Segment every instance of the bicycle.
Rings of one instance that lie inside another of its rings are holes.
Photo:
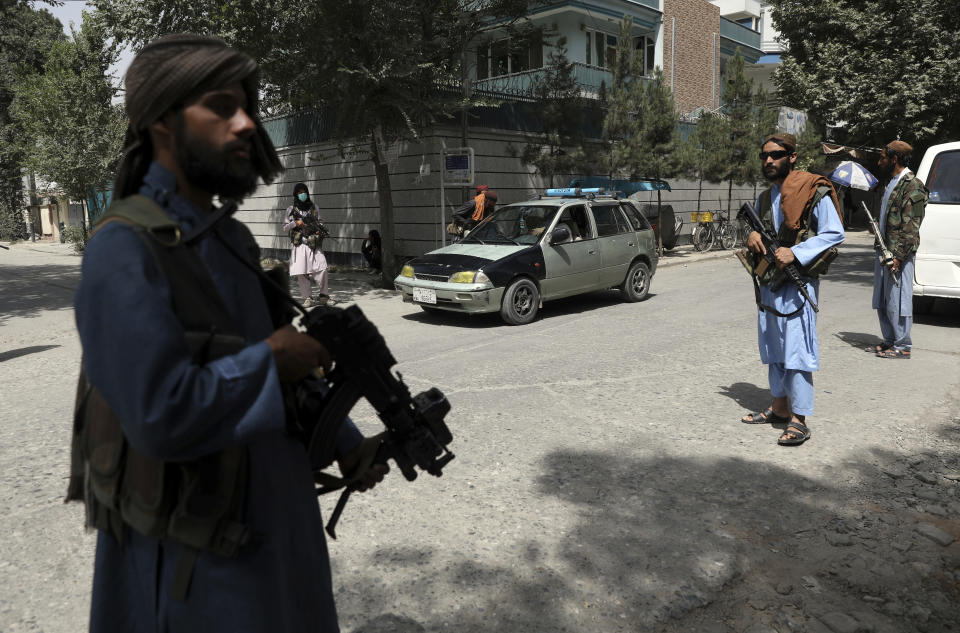
[[[693,246],[698,251],[708,251],[713,247],[715,240],[719,239],[721,248],[728,250],[735,247],[740,242],[743,232],[738,223],[731,222],[729,218],[719,211],[715,214],[712,212],[691,213],[692,221],[698,222],[693,234]]]
[[[703,212],[691,212],[691,222],[696,223],[692,233],[692,243],[696,251],[701,252],[710,250],[713,246],[715,238],[715,229],[713,223],[713,212],[707,211]]]

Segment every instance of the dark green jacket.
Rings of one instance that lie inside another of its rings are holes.
[[[924,217],[928,194],[923,182],[911,172],[907,172],[903,176],[895,187],[888,202],[886,219],[884,230],[886,243],[894,257],[902,261],[915,253],[919,245],[919,229]]]

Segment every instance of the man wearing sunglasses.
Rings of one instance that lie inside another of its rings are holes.
[[[877,310],[883,343],[866,349],[882,359],[909,359],[911,355],[912,297],[914,270],[914,258],[919,245],[919,229],[924,216],[928,194],[924,185],[906,165],[912,153],[912,146],[902,141],[897,140],[888,144],[882,151],[878,164],[880,174],[890,180],[883,194],[879,223],[893,257],[889,268],[876,261],[872,307]],[[894,280],[895,274],[900,280],[898,285]]]
[[[819,359],[815,312],[793,283],[784,282],[783,267],[796,261],[811,299],[818,304],[819,274],[825,273],[824,254],[844,240],[844,232],[835,191],[829,181],[822,176],[793,169],[797,159],[795,136],[779,132],[765,138],[759,155],[764,175],[773,185],[758,197],[756,211],[769,233],[776,235],[781,246],[774,254],[777,268],[756,276],[759,284],[758,319],[759,349],[762,362],[767,365],[772,402],[764,411],[747,415],[740,421],[750,424],[780,423],[786,425],[777,442],[781,445],[800,445],[812,436],[807,419],[814,411],[813,371],[819,370]],[[754,231],[748,236],[747,248],[757,255],[767,253],[760,234]]]

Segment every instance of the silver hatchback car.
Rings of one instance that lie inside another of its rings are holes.
[[[598,189],[548,189],[545,195],[536,199],[501,207],[479,224],[461,241],[409,261],[394,282],[406,302],[416,303],[426,311],[442,310],[475,313],[499,312],[506,323],[516,325],[533,322],[543,301],[609,288],[619,288],[624,300],[634,302],[646,299],[658,262],[654,232],[634,201],[605,195]]]

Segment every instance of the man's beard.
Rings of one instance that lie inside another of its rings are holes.
[[[233,151],[237,149],[246,149],[248,153],[253,151],[251,143],[244,141],[235,141],[218,150],[201,140],[188,137],[178,125],[175,131],[176,143],[175,157],[188,181],[194,186],[202,190],[226,198],[240,200],[252,193],[256,188],[258,176],[251,160],[244,160],[234,156]]]
[[[878,172],[881,177],[885,179],[889,178],[892,174],[893,170],[893,166],[892,162],[887,162],[885,166],[878,163]]]
[[[768,170],[766,165],[763,168],[764,177],[771,181],[776,181],[784,178],[789,174],[791,167],[789,161],[784,161],[784,163],[778,166],[774,164],[769,166],[776,168],[772,170]]]

